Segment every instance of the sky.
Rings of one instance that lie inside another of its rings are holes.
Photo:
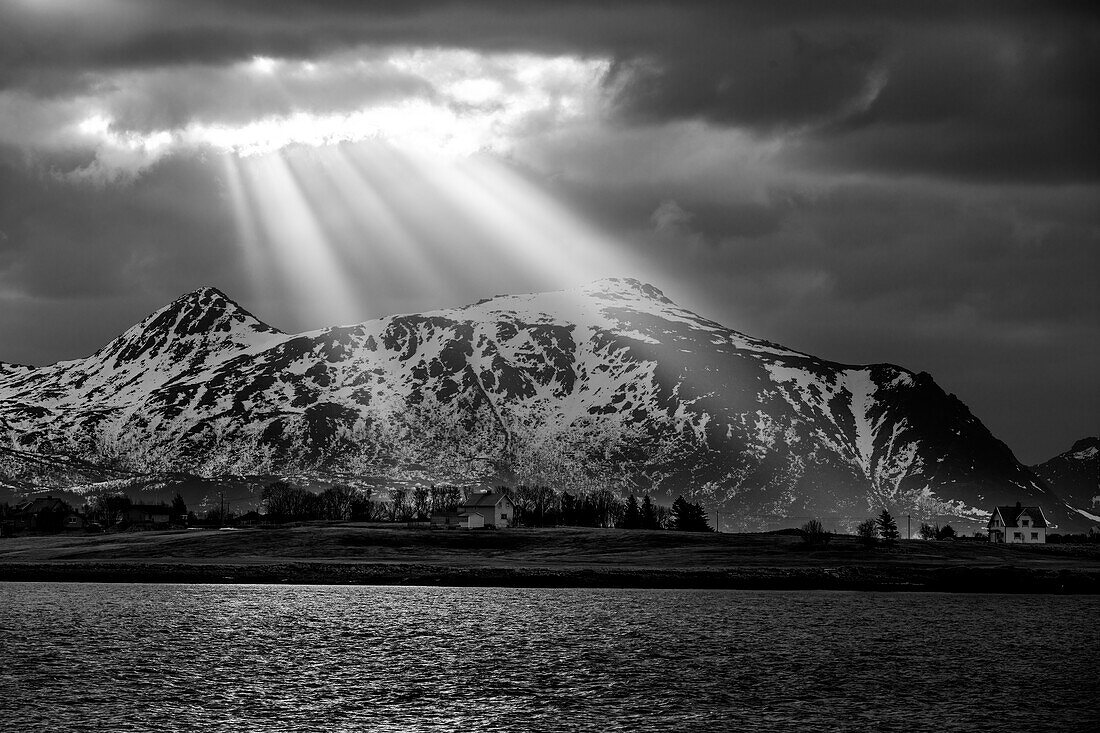
[[[462,304],[491,295],[576,286],[602,276],[634,276],[652,283],[678,303],[729,327],[834,361],[857,364],[887,362],[930,373],[1029,464],[1051,457],[1100,428],[1100,19],[1086,4],[1047,2],[694,2],[442,1],[0,0],[0,360],[38,365],[87,355],[158,307],[197,287],[215,285],[268,323],[292,332]]]

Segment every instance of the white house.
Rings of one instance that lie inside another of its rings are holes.
[[[460,508],[459,513],[468,515],[479,514],[484,518],[484,526],[500,528],[510,526],[514,518],[515,510],[512,502],[504,493],[483,492],[472,494]]]
[[[1041,508],[1037,506],[1022,506],[1019,502],[1014,506],[996,506],[988,523],[988,534],[991,542],[1010,543],[1045,543],[1048,524]]]
[[[482,492],[471,494],[464,504],[459,507],[457,511],[433,513],[431,517],[431,528],[449,528],[478,529],[488,527],[498,528],[510,526],[514,518],[514,504],[504,493]]]
[[[455,512],[445,512],[441,513],[436,513],[431,516],[431,527],[449,529],[455,528],[468,529],[479,529],[485,527],[485,520],[483,515],[477,512],[466,514]]]

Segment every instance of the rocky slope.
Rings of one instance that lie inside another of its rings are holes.
[[[833,363],[733,331],[676,306],[656,288],[633,280],[607,279],[570,291],[491,298],[468,306],[289,335],[265,325],[216,289],[200,288],[156,312],[86,359],[39,367],[0,365],[0,432],[16,449],[104,457],[141,470],[184,468],[202,473],[312,471],[405,480],[505,480],[545,483],[563,488],[685,494],[721,510],[726,529],[787,526],[815,515],[842,527],[887,507],[896,513],[976,528],[988,506],[1019,501],[1042,504],[1055,523],[1084,520],[1047,493],[1044,485],[953,396],[945,394],[930,377],[887,364],[856,366]]]
[[[1067,451],[1041,464],[1032,467],[1033,472],[1048,484],[1050,489],[1093,526],[1100,526],[1100,437],[1089,437],[1078,441]]]

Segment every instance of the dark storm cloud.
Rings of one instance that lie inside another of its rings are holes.
[[[829,167],[883,171],[912,171],[973,179],[1094,180],[1100,175],[1100,135],[1096,135],[1100,109],[1094,89],[1100,88],[1100,35],[1087,29],[1069,33],[1057,42],[1040,32],[1024,32],[1012,37],[978,28],[942,31],[922,44],[901,48],[889,67],[889,79],[869,105],[806,140],[802,150],[794,149],[792,156]]]
[[[133,290],[138,283],[151,287],[156,298],[174,297],[216,271],[229,278],[236,266],[233,222],[207,164],[195,158],[170,158],[149,170],[139,183],[116,186],[75,186],[23,165],[11,150],[0,150],[0,229],[8,235],[0,245],[0,293],[9,292],[31,299],[57,299],[117,297]]]
[[[642,222],[628,235],[660,274],[661,288],[677,302],[730,327],[841,363],[890,362],[931,373],[944,388],[959,395],[985,424],[1026,462],[1037,462],[1056,454],[1075,436],[1094,433],[1100,388],[1090,376],[1100,365],[1100,217],[1095,188],[1039,187],[994,195],[984,188],[940,186],[919,182],[842,185],[814,195],[781,198],[782,224],[758,237],[721,236],[691,215],[693,190],[668,190],[688,217],[683,228],[646,228]]]
[[[671,216],[664,220],[667,226],[677,226],[681,232],[697,234],[707,241],[716,244],[724,240],[736,238],[756,239],[776,232],[782,225],[792,206],[786,196],[779,194],[762,202],[733,199],[724,201],[692,198],[693,192],[682,192],[683,202],[670,196],[669,185],[665,184],[629,185],[617,187],[579,185],[561,186],[557,192],[575,210],[583,213],[588,219],[599,222],[609,230],[622,230],[648,222],[658,229],[662,226],[662,216],[657,212],[680,209],[683,216]]]
[[[950,314],[967,313],[981,328],[1011,340],[1033,331],[1044,331],[1052,338],[1064,328],[1095,328],[1100,310],[1100,294],[1093,284],[1100,276],[1100,213],[1094,208],[1095,190],[1036,190],[992,198],[980,191],[915,184],[886,185],[879,183],[840,185],[820,194],[793,196],[779,190],[770,204],[759,207],[778,223],[749,236],[695,214],[688,190],[678,204],[688,215],[681,235],[699,234],[695,252],[716,271],[745,281],[746,308],[780,312],[810,287],[832,305],[865,312],[867,326],[877,319],[906,320],[905,327],[931,314],[945,324],[955,320]],[[1060,197],[1063,207],[1077,214],[1055,221],[1025,207],[1021,202]],[[666,266],[675,269],[684,249],[664,246]],[[731,207],[729,215],[735,217],[744,207]],[[786,328],[767,323],[764,329]],[[827,350],[827,341],[814,344]]]
[[[870,91],[874,72],[883,55],[881,38],[833,30],[810,32],[788,28],[738,29],[731,21],[723,34],[701,33],[693,39],[677,38],[671,53],[624,62],[615,70],[624,77],[620,96],[621,110],[628,119],[643,121],[694,118],[766,131],[795,127],[832,118],[852,106]]]
[[[1100,27],[1096,13],[1083,4],[994,2],[940,3],[682,3],[440,2],[243,2],[91,0],[62,15],[51,15],[30,4],[10,4],[0,11],[0,84],[43,94],[63,94],[93,79],[88,72],[191,64],[218,65],[262,55],[305,59],[364,44],[425,45],[606,55],[616,60],[609,82],[621,121],[631,123],[694,119],[792,138],[791,160],[828,169],[870,170],[986,180],[1095,180],[1100,174],[1100,114],[1094,89],[1100,88]]]
[[[785,156],[795,165],[810,163],[827,170],[871,170],[895,175],[911,172],[966,179],[999,180],[1095,180],[1100,174],[1100,104],[1094,90],[1100,87],[1100,28],[1095,15],[1067,13],[1061,6],[969,5],[964,8],[923,6],[928,15],[915,17],[910,5],[845,7],[821,3],[818,13],[745,14],[740,5],[727,12],[699,13],[697,32],[678,34],[652,56],[624,62],[620,109],[628,118],[648,121],[693,118],[750,129],[761,135],[784,135],[792,145]]]

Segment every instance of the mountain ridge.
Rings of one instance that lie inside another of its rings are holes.
[[[1066,451],[1032,467],[1033,472],[1054,489],[1057,494],[1065,500],[1068,505],[1088,520],[1093,527],[1100,526],[1100,436],[1090,436],[1078,440]]]
[[[260,321],[215,288],[199,288],[158,310],[88,358],[14,372],[0,370],[0,431],[16,448],[127,455],[134,465],[169,465],[211,475],[221,471],[268,473],[301,470],[355,472],[409,481],[513,481],[571,486],[576,489],[688,494],[735,517],[747,530],[818,514],[845,526],[883,507],[978,526],[988,506],[1020,499],[1050,505],[1053,517],[1074,516],[954,395],[946,395],[929,375],[888,364],[855,365],[829,361],[727,328],[675,304],[656,287],[630,278],[606,278],[567,291],[497,296],[456,308],[398,315],[289,335]]]

